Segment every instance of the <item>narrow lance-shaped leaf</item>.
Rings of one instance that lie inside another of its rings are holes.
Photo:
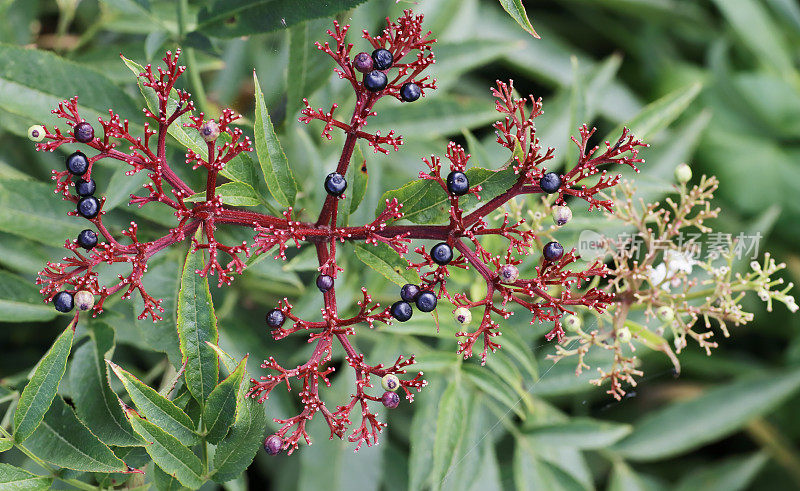
[[[237,396],[245,371],[247,356],[245,356],[234,371],[213,390],[210,394],[203,412],[203,419],[207,433],[206,437],[208,441],[214,444],[218,443],[227,433],[234,420],[238,407],[241,403]]]
[[[172,435],[189,445],[194,443],[199,439],[194,430],[194,424],[189,416],[169,400],[134,376],[111,361],[106,361],[120,380],[140,414]]]
[[[186,362],[185,378],[188,388],[192,395],[202,406],[217,383],[219,371],[219,363],[216,353],[207,345],[206,341],[216,344],[218,340],[217,320],[215,315],[207,277],[202,277],[196,273],[204,268],[203,254],[190,252],[187,256],[183,270],[178,300],[178,308],[177,323],[181,352]]]
[[[275,132],[267,110],[263,95],[257,77],[254,71],[255,95],[255,115],[254,134],[256,151],[269,191],[276,201],[284,206],[293,206],[298,186],[289,165],[288,161]]]
[[[247,381],[240,385],[238,397],[241,403],[236,415],[235,422],[227,436],[220,442],[215,451],[213,466],[214,470],[211,475],[212,479],[216,482],[225,482],[240,476],[251,463],[263,440],[266,418],[264,407],[252,398],[246,397]]]
[[[38,476],[18,467],[8,464],[0,463],[0,485],[3,489],[18,490],[44,490],[51,489],[53,478]]]
[[[521,0],[498,0],[503,8],[512,18],[516,22],[526,31],[538,39],[541,37],[537,34],[528,18],[527,14]]]
[[[467,405],[461,384],[457,380],[448,386],[444,393],[440,402],[433,448],[433,467],[431,478],[434,489],[438,489],[452,464],[453,457],[456,453],[457,448],[462,439],[462,431],[469,418]]]
[[[354,177],[350,185],[351,187],[352,200],[350,204],[350,214],[354,214],[365,197],[369,178],[366,160],[362,151],[361,147],[357,142],[352,156],[350,166],[354,168]]]
[[[215,193],[222,198],[223,203],[231,206],[250,207],[259,205],[261,202],[255,189],[251,186],[243,182],[234,181],[223,184],[216,188]],[[205,191],[189,196],[183,200],[187,202],[201,202],[206,200],[206,193]]]
[[[56,317],[57,313],[50,305],[43,304],[38,288],[30,281],[5,271],[0,271],[0,312],[3,312],[2,322],[17,322],[48,321]]]
[[[293,119],[302,106],[302,99],[311,97],[331,77],[333,64],[331,60],[317,49],[314,42],[319,39],[319,34],[324,33],[330,24],[330,19],[325,18],[321,19],[308,20],[289,29],[289,58],[287,70],[287,119]]]
[[[173,475],[184,485],[193,489],[201,486],[206,481],[203,477],[203,464],[197,456],[177,439],[154,424],[138,415],[133,409],[125,407],[125,412],[135,432],[151,444],[145,446],[146,451],[157,465],[168,474]]]
[[[393,249],[389,246],[379,241],[376,245],[357,243],[355,247],[356,256],[368,266],[381,274],[391,281],[401,286],[407,283],[419,283],[419,277],[412,271],[407,269],[408,263]]]
[[[56,395],[61,380],[66,370],[66,362],[71,350],[77,317],[67,327],[40,361],[27,385],[21,395],[14,416],[14,437],[16,442],[22,442],[31,435],[42,420]]]

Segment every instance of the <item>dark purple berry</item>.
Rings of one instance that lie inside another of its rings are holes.
[[[269,327],[274,328],[280,328],[284,323],[286,318],[284,313],[278,309],[272,309],[267,313],[266,318],[266,322]]]
[[[413,102],[417,100],[421,95],[421,90],[419,86],[413,82],[409,82],[402,85],[400,91],[400,95],[403,101],[408,102]]]
[[[554,172],[550,172],[545,174],[540,180],[540,187],[545,193],[550,194],[557,192],[562,185],[562,181],[560,176]]]
[[[345,178],[340,174],[335,172],[329,174],[326,178],[324,182],[324,187],[327,193],[330,195],[337,197],[341,196],[345,191],[347,187],[347,182]]]
[[[88,169],[89,165],[87,157],[81,152],[77,151],[67,157],[66,164],[67,169],[72,175],[80,176],[86,173]]]
[[[413,311],[411,306],[408,302],[404,301],[397,301],[391,306],[390,311],[391,315],[397,320],[401,322],[405,322],[409,320],[412,316]]]
[[[320,291],[324,293],[328,291],[333,287],[334,283],[334,279],[329,275],[319,275],[316,280],[316,285]]]
[[[87,180],[79,179],[75,184],[78,195],[82,197],[90,196],[94,194],[96,190],[96,182],[92,179]]]
[[[94,139],[94,130],[92,126],[87,122],[80,122],[74,126],[73,131],[74,138],[79,142],[83,143],[87,143]]]
[[[381,401],[385,407],[390,409],[394,409],[398,407],[400,402],[400,396],[395,392],[391,391],[387,391],[381,396]]]
[[[418,296],[420,292],[419,286],[410,283],[403,286],[400,291],[400,295],[403,301],[408,302],[414,302]]]
[[[373,92],[378,92],[382,91],[386,87],[388,83],[388,79],[385,73],[377,70],[374,70],[370,72],[365,74],[363,78],[363,83],[366,89]]]
[[[465,173],[458,171],[454,171],[449,173],[446,180],[448,192],[453,195],[457,196],[461,196],[467,193],[470,187],[468,179]]]
[[[96,246],[98,241],[98,237],[96,233],[92,230],[88,229],[84,229],[78,234],[77,238],[77,242],[79,246],[87,250],[90,250]]]
[[[277,435],[273,434],[265,439],[264,444],[264,448],[267,453],[272,456],[279,454],[283,446],[283,442],[281,438]]]
[[[373,66],[375,70],[385,70],[389,69],[392,65],[393,61],[393,56],[391,52],[385,49],[375,49],[372,53]]]
[[[91,219],[95,218],[98,214],[100,210],[100,205],[98,200],[93,196],[82,197],[78,202],[77,207],[77,213],[81,216],[87,219]]]
[[[362,73],[367,73],[373,70],[373,60],[370,54],[365,52],[361,52],[354,57],[353,64],[354,68],[358,71]]]
[[[546,243],[543,249],[543,255],[547,261],[556,261],[560,259],[563,255],[564,250],[562,245],[556,241],[553,241]]]
[[[74,299],[73,294],[65,291],[62,291],[55,295],[53,299],[53,303],[56,310],[63,313],[70,312],[74,307]]]
[[[437,298],[434,293],[429,291],[421,292],[416,301],[416,305],[419,310],[423,312],[429,312],[433,311],[436,307],[437,303]]]
[[[451,247],[445,242],[442,242],[435,245],[431,250],[431,256],[434,262],[440,265],[445,265],[449,263],[453,258],[453,252]]]

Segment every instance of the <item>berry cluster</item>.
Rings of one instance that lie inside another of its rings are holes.
[[[333,128],[340,128],[346,136],[338,164],[323,183],[327,195],[315,220],[289,207],[278,216],[227,207],[217,193],[219,171],[240,153],[251,150],[250,140],[230,124],[239,117],[225,109],[217,121],[187,114],[194,109],[189,94],[174,87],[185,68],[177,64],[179,52],[166,54],[166,68],[147,66],[140,75],[141,84],[155,92],[158,106],[147,110],[143,139],[130,135],[127,122],[111,111],[109,119],[99,119],[104,136],[95,137],[78,113],[76,98],[63,102],[53,113],[73,124],[70,134],[42,127],[31,129],[31,137],[40,139],[37,149],[52,151],[65,143],[84,143],[97,154],[76,159],[66,173],[55,172],[56,190],[79,207],[75,213],[90,219],[105,241],[99,245],[93,232],[65,245],[74,254],[60,263],[50,263],[37,279],[47,300],[66,304],[76,290],[101,297],[92,308],[97,316],[106,297],[122,290],[124,299],[137,292],[145,302],[140,318],[160,319],[161,301],[149,296],[141,282],[151,256],[191,237],[193,252],[208,251],[208,262],[198,275],[217,274],[222,286],[244,270],[243,257],[275,251],[284,260],[290,242],[315,248],[319,265],[316,283],[324,298],[321,319],[300,319],[285,298],[265,316],[275,340],[305,332],[314,348],[307,362],[288,369],[270,357],[261,365],[269,374],[251,379],[250,395],[263,403],[275,387],[299,380],[302,411],[294,417],[276,420],[281,428],[264,442],[267,453],[294,452],[301,439],[311,442],[305,426],[316,415],[322,415],[333,435],[361,445],[373,445],[386,424],[379,421],[371,404],[398,407],[400,388],[408,401],[426,385],[421,372],[412,378],[403,376],[416,359],[400,355],[392,365],[369,365],[351,342],[357,327],[408,320],[412,313],[412,302],[422,312],[432,312],[444,298],[454,305],[457,322],[468,326],[476,308],[483,311],[475,331],[461,330],[458,352],[468,359],[477,341],[483,340],[481,360],[501,346],[492,339],[501,334],[495,317],[508,318],[512,313],[507,304],[516,304],[531,313],[531,323],[554,322],[547,339],[563,336],[562,318],[581,306],[603,312],[614,296],[594,288],[580,289],[591,279],[608,273],[599,261],[580,271],[574,249],[568,252],[556,241],[546,244],[533,278],[520,278],[521,257],[538,249],[536,236],[520,222],[512,224],[506,212],[498,224],[490,224],[488,216],[518,196],[542,193],[554,194],[560,225],[570,219],[565,197],[586,200],[590,208],[610,209],[611,203],[596,196],[619,181],[619,176],[609,177],[598,168],[611,163],[636,167],[638,148],[645,145],[625,131],[615,143],[606,142],[604,151],[587,145],[595,130],[580,128],[579,161],[564,174],[549,173],[542,165],[553,157],[553,149],[542,151],[533,122],[541,112],[541,99],[515,97],[512,84],[499,82],[492,91],[502,120],[494,124],[498,142],[514,155],[508,165],[496,171],[480,170],[508,181],[504,190],[490,194],[479,185],[470,185],[467,153],[452,141],[444,152],[451,168],[444,172],[439,157],[422,159],[429,169],[419,174],[422,184],[441,188],[450,206],[439,225],[396,223],[405,216],[397,199],[389,199],[370,224],[343,227],[338,225],[338,203],[348,188],[345,176],[358,140],[363,140],[377,152],[386,154],[402,145],[402,138],[391,131],[384,135],[363,130],[378,101],[387,96],[409,103],[435,87],[435,81],[422,74],[433,62],[431,33],[422,30],[422,18],[407,11],[395,22],[389,21],[379,37],[362,32],[372,51],[349,57],[354,44],[345,40],[349,27],[337,24],[328,32],[336,45],[316,43],[318,48],[333,58],[340,78],[350,83],[357,99],[351,116],[345,121],[335,117],[336,103],[327,111],[312,108],[306,99],[300,122],[322,121],[322,136],[330,139]],[[131,165],[129,173],[148,172],[147,196],[131,196],[131,204],[161,203],[173,208],[178,224],[164,236],[148,242],[138,240],[135,222],[117,238],[103,225],[103,202],[90,195],[73,194],[67,174],[76,169],[90,183],[92,163],[107,157]],[[335,278],[344,271],[337,259],[338,243],[359,240],[370,246],[388,247],[404,259],[420,279],[402,286],[399,301],[386,308],[374,302],[365,288],[349,316],[336,299]],[[207,151],[187,150],[186,163],[207,173],[205,193],[198,193],[174,173],[166,157],[167,130],[175,123],[196,131],[207,144]],[[320,385],[330,385],[331,363],[335,347],[343,349],[346,363],[354,371],[356,384],[348,402],[331,409],[320,397]],[[477,299],[447,290],[450,268],[472,269],[486,283],[487,295]],[[225,245],[216,240],[215,231],[222,226],[243,226],[254,230],[253,244]],[[129,263],[132,273],[120,276],[117,284],[100,285],[96,268],[103,263]],[[500,255],[487,250],[480,239],[491,235],[508,242]],[[436,241],[429,252],[420,244],[410,257],[409,244],[414,240]],[[84,210],[78,203],[90,196],[98,206]],[[372,393],[374,377],[380,378],[384,393]],[[599,173],[599,179],[590,187],[580,182]],[[361,421],[355,425],[350,416],[358,405]],[[205,201],[188,202],[186,197],[205,194]],[[129,147],[129,154],[116,149],[119,141]],[[220,262],[222,253],[231,259],[225,267]],[[86,256],[77,249],[92,244]],[[470,199],[482,200],[474,210]],[[561,287],[558,294],[552,294],[554,284]]]

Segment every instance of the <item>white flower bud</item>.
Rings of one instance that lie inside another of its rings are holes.
[[[678,182],[684,184],[692,179],[692,170],[690,166],[685,163],[680,163],[675,169],[675,177]]]
[[[674,318],[674,313],[673,309],[667,306],[661,306],[656,309],[656,316],[660,321],[665,322],[671,322]]]

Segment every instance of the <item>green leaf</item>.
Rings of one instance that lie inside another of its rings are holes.
[[[227,433],[235,418],[237,408],[242,402],[236,398],[243,379],[247,357],[245,356],[234,371],[211,392],[203,412],[203,420],[206,427],[208,441],[214,444],[218,443]]]
[[[195,272],[204,268],[203,254],[190,252],[187,255],[181,279],[181,287],[179,292],[177,322],[181,352],[186,362],[185,379],[189,390],[193,396],[202,406],[217,383],[219,371],[219,361],[213,349],[206,345],[206,341],[217,344],[219,339],[216,319],[207,277],[202,277]]]
[[[614,423],[584,418],[574,418],[562,423],[543,424],[524,429],[525,434],[535,437],[539,440],[548,442],[548,446],[559,446],[572,447],[580,449],[597,449],[609,446],[629,434],[632,430],[631,425]]]
[[[404,219],[420,224],[442,223],[447,221],[449,216],[449,199],[447,194],[436,182],[427,179],[413,181],[398,189],[387,191],[382,197],[376,213],[376,217],[384,208],[386,200],[397,199],[403,206]],[[518,177],[511,168],[498,171],[481,168],[471,168],[465,171],[471,186],[481,185],[483,189],[480,193],[481,198],[480,202],[472,195],[465,195],[460,200],[463,209],[467,212],[479,204],[483,204],[506,191],[517,181]]]
[[[308,19],[332,16],[337,13],[355,7],[366,0],[334,0],[323,2],[298,3],[294,0],[212,0],[199,12],[197,30],[208,36],[219,37],[236,37],[262,33],[288,27]]]
[[[77,417],[71,407],[65,403],[61,397],[57,397],[41,423],[30,437],[25,441],[24,446],[30,451],[39,457],[57,466],[73,470],[97,472],[123,472],[127,471],[127,465],[115,455],[113,451],[96,437]]]
[[[95,323],[88,333],[89,340],[75,351],[70,367],[69,381],[71,387],[81,388],[71,393],[78,416],[100,440],[109,445],[120,446],[131,446],[142,445],[141,441],[131,428],[118,403],[116,394],[110,389],[107,366],[104,360],[111,357],[114,347],[114,330],[106,325]]]
[[[427,96],[422,103],[389,105],[378,110],[378,114],[370,120],[369,126],[381,130],[382,134],[387,134],[389,130],[393,130],[405,138],[430,139],[445,135],[451,135],[460,134],[461,130],[480,127],[497,120],[500,114],[494,110],[494,105],[483,98],[479,98],[445,95],[439,95],[428,100]]]
[[[157,465],[168,474],[173,475],[184,485],[191,488],[199,488],[206,480],[202,477],[203,465],[199,458],[176,438],[149,421],[142,418],[133,410],[127,407],[126,414],[133,428],[142,438],[151,443],[145,446],[146,451]]]
[[[35,475],[23,469],[4,463],[0,463],[0,487],[9,490],[44,490],[51,489],[53,478]]]
[[[645,476],[638,474],[628,465],[624,461],[617,460],[614,463],[609,481],[608,491],[657,491],[663,488],[656,485]]]
[[[750,489],[753,482],[769,459],[765,453],[761,452],[746,456],[738,456],[726,459],[724,461],[701,467],[685,476],[674,490],[678,491],[689,491],[701,489],[705,491],[736,491]]]
[[[331,58],[316,48],[314,42],[325,36],[325,32],[331,25],[330,19],[325,18],[307,21],[296,25],[289,29],[289,57],[287,71],[287,119],[291,121],[303,106],[302,99],[309,98],[331,78],[333,63]]]
[[[578,490],[582,491],[588,489],[572,475],[542,459],[536,452],[534,441],[522,437],[516,439],[513,464],[514,478],[516,489],[521,491],[528,490]]]
[[[439,406],[433,448],[433,467],[431,475],[433,489],[438,489],[451,466],[454,464],[453,457],[457,452],[457,448],[462,440],[463,431],[469,418],[469,409],[463,388],[456,378],[447,388],[443,394]]]
[[[432,460],[434,439],[429,437],[435,434],[436,430],[438,408],[441,395],[439,380],[426,377],[429,381],[429,387],[415,398],[414,409],[409,432],[410,448],[408,459],[408,474],[409,484],[408,489],[414,490],[427,488],[432,468]]]
[[[216,194],[222,197],[223,203],[231,206],[250,207],[259,205],[261,202],[257,193],[253,187],[243,182],[234,181],[223,184],[216,188]],[[206,192],[200,192],[185,198],[185,202],[201,202],[206,200]]]
[[[75,237],[86,225],[74,220],[68,220],[66,213],[71,210],[73,206],[55,198],[53,194],[53,186],[40,182],[0,179],[0,206],[4,210],[0,217],[0,231],[11,233],[41,243],[57,247],[63,247],[66,238]]]
[[[193,444],[199,439],[194,430],[195,426],[190,417],[171,401],[162,396],[155,390],[145,384],[140,380],[111,361],[106,361],[122,383],[139,413],[149,421],[157,425],[163,430],[189,445]]]
[[[539,40],[540,36],[536,32],[527,16],[526,12],[521,0],[498,0],[503,8],[512,18],[516,22],[526,31]]]
[[[642,461],[655,460],[677,455],[735,432],[752,419],[769,412],[800,388],[800,368],[779,374],[769,373],[712,389],[696,398],[686,401],[677,402],[659,411],[650,414],[635,424],[633,432],[610,449],[631,460]]]
[[[230,432],[218,445],[215,452],[213,465],[214,470],[211,476],[215,482],[225,482],[239,477],[250,464],[263,441],[264,429],[266,425],[266,417],[263,406],[253,399],[246,396],[248,382],[244,381],[240,387],[238,398],[241,402],[233,425]]]
[[[479,390],[493,397],[499,401],[509,410],[514,411],[522,420],[526,417],[523,404],[521,404],[522,398],[517,397],[512,388],[507,385],[502,379],[495,374],[488,371],[482,367],[471,365],[463,365],[462,371],[468,380],[474,384]]]
[[[36,322],[47,321],[55,318],[57,314],[51,305],[44,305],[40,291],[32,281],[25,280],[14,274],[4,271],[0,271],[0,312],[3,312],[2,322]]]
[[[157,465],[153,465],[151,469],[153,481],[156,487],[160,491],[180,491],[186,489],[177,478],[169,474],[168,474]]]
[[[274,130],[255,71],[254,70],[255,98],[256,102],[254,132],[256,152],[270,193],[277,202],[284,206],[293,206],[298,188],[297,183],[289,166],[286,156]]]
[[[4,452],[12,448],[13,446],[13,440],[4,438],[0,438],[0,453]]]
[[[369,178],[366,160],[362,151],[361,147],[357,142],[351,159],[350,168],[353,168],[353,176],[352,180],[347,180],[350,184],[351,188],[350,194],[352,195],[350,205],[350,214],[354,214],[365,197]]]
[[[104,75],[96,71],[91,67],[66,60],[49,52],[0,44],[0,109],[11,114],[19,116],[33,123],[38,122],[53,124],[59,120],[50,112],[59,102],[74,95],[79,96],[79,110],[82,117],[88,121],[94,121],[97,130],[97,117],[108,117],[108,108],[112,107],[122,115],[135,123],[142,114],[131,98]]]
[[[378,272],[391,281],[401,286],[407,283],[415,283],[419,282],[419,277],[412,271],[407,269],[408,263],[393,249],[389,246],[379,241],[376,245],[357,243],[354,245],[356,256],[366,265]]]
[[[697,81],[687,86],[680,88],[645,106],[642,111],[624,125],[629,128],[636,138],[646,140],[655,135],[674,121],[686,110],[691,102],[695,99],[702,89],[702,84]],[[623,126],[622,124],[606,137],[604,141],[616,141],[621,133]]]
[[[235,359],[230,355],[223,350],[218,346],[209,342],[205,343],[216,352],[220,360],[223,364],[228,372],[228,373],[232,373],[237,367],[237,363]]]
[[[41,421],[55,397],[60,383],[66,369],[66,362],[72,347],[76,318],[67,327],[40,361],[27,385],[21,395],[14,416],[14,438],[16,442],[21,443],[32,434]]]

